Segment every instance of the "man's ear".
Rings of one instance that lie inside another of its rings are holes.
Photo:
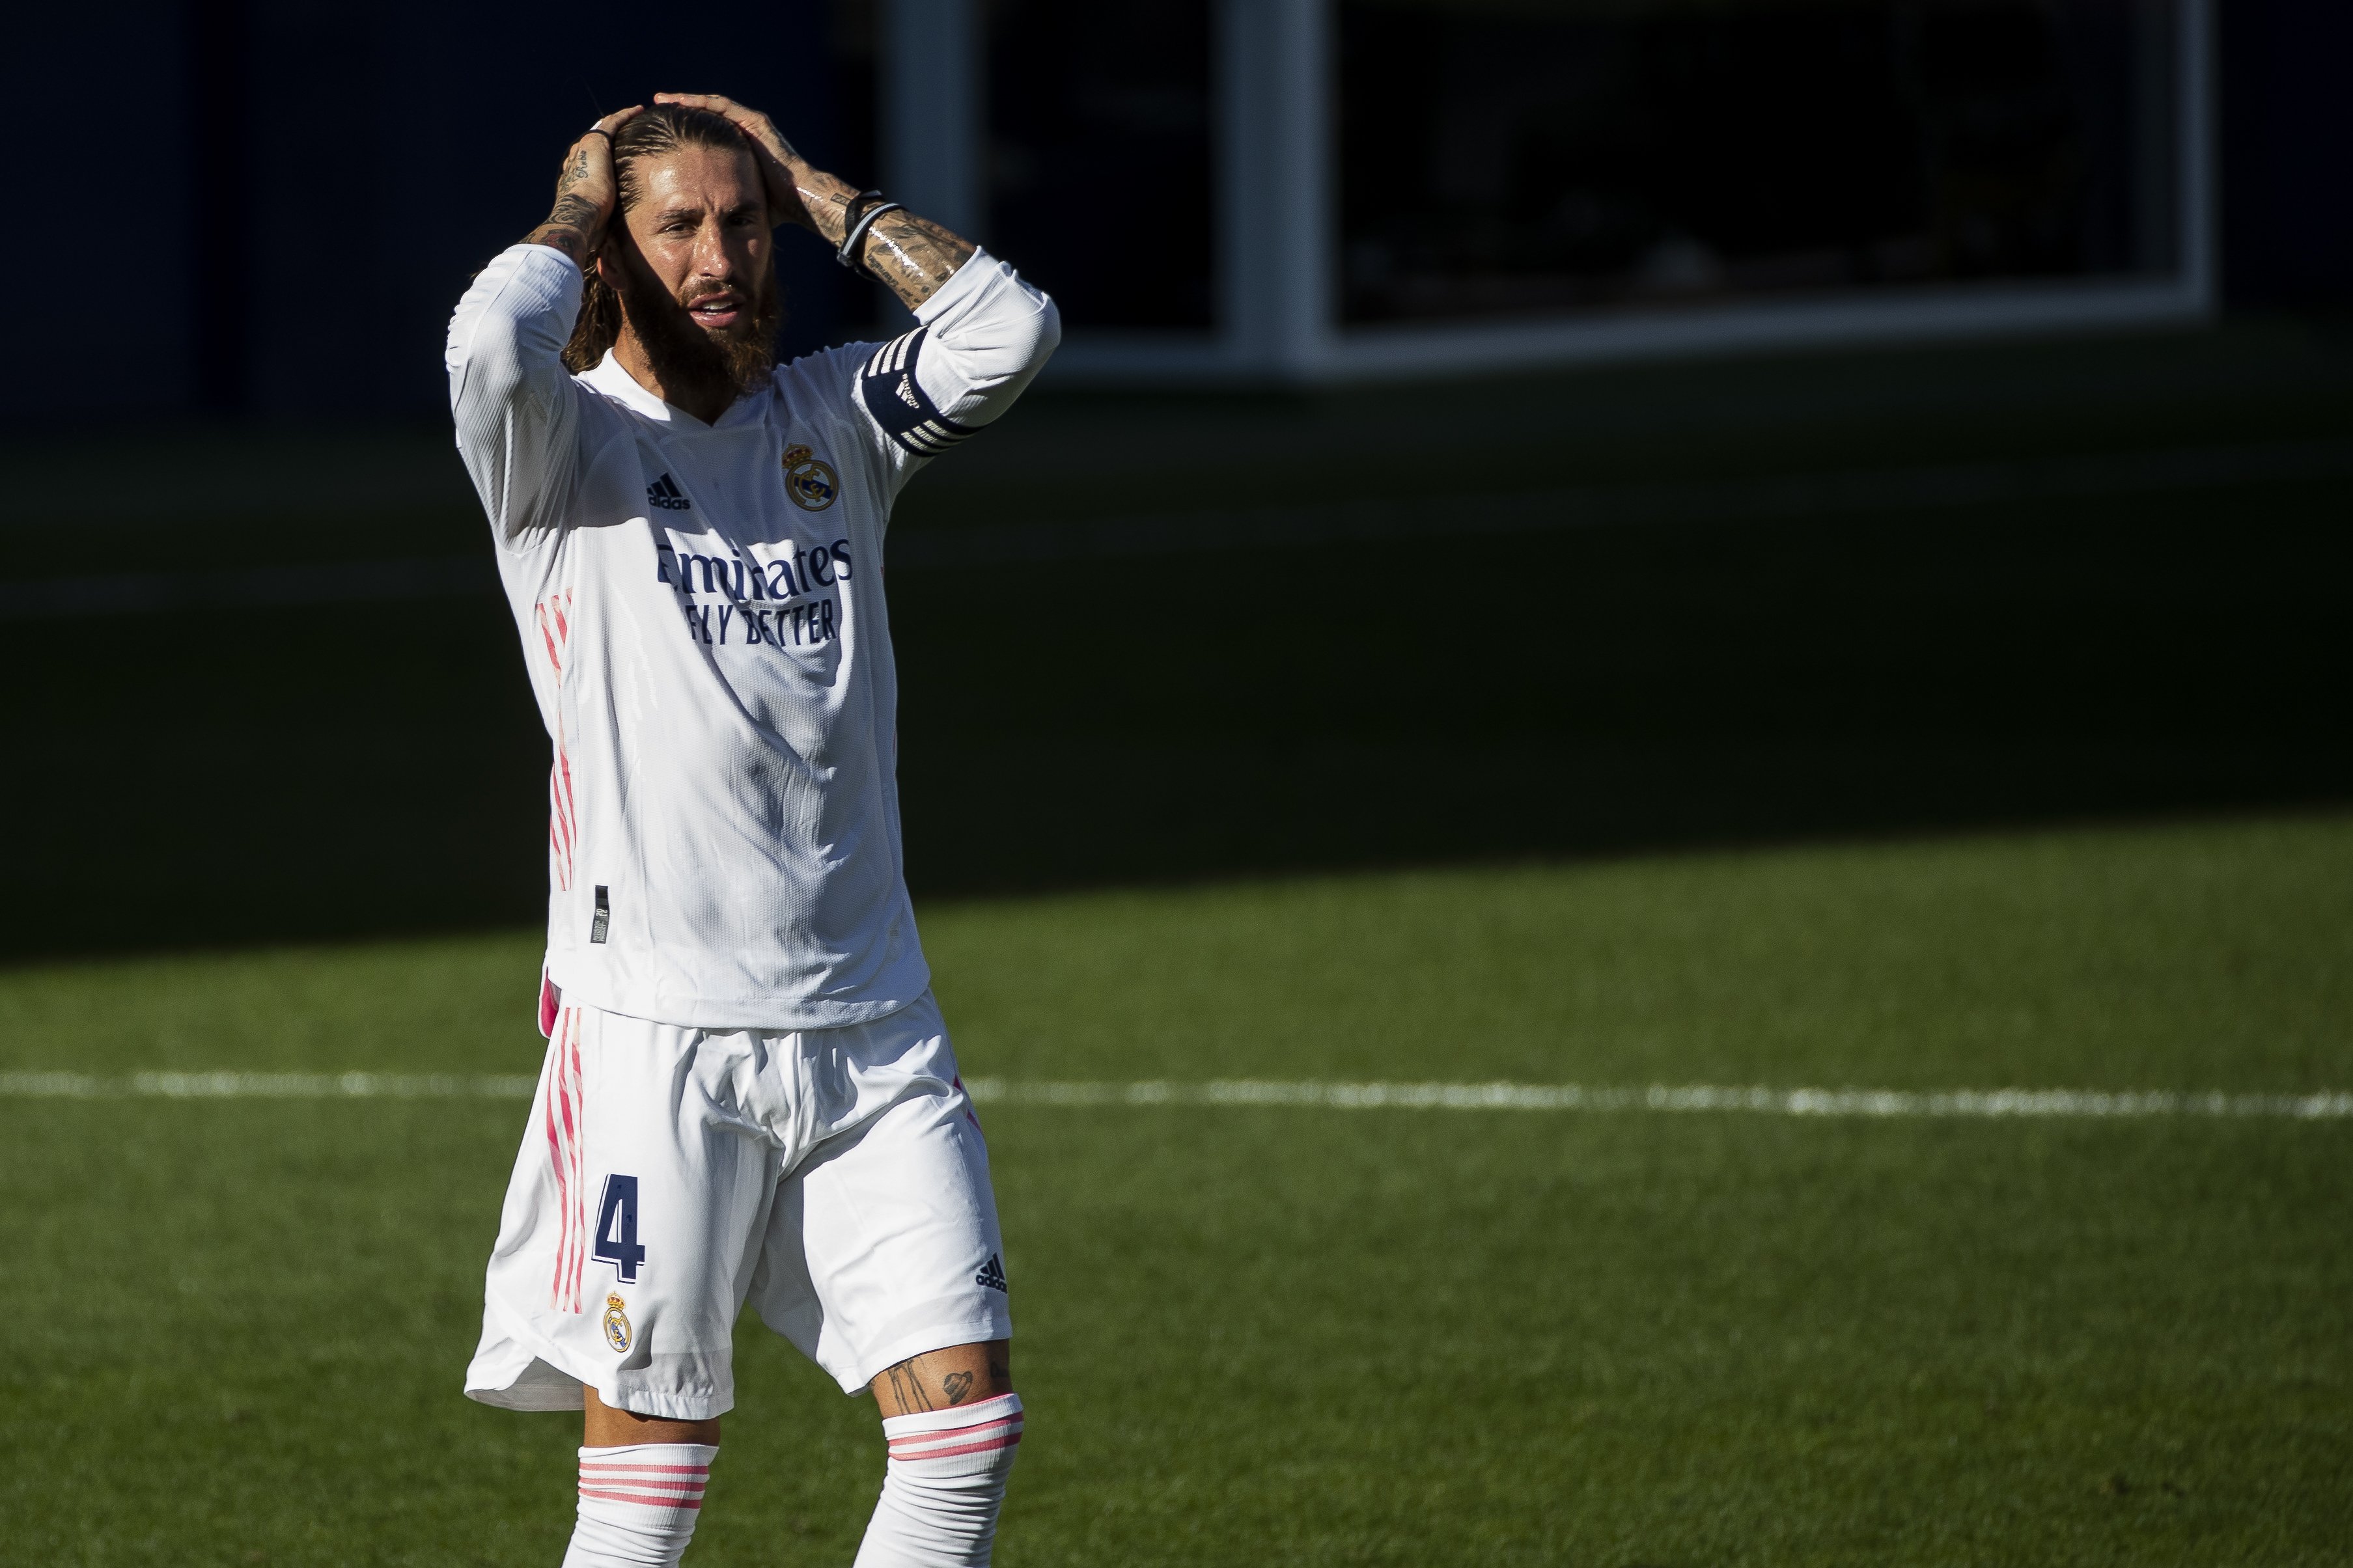
[[[627,251],[634,247],[634,239],[626,227],[626,219],[617,211],[607,223],[603,239],[595,258],[598,278],[617,293],[623,291],[627,276]]]

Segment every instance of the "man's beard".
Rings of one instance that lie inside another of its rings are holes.
[[[773,369],[780,308],[773,270],[764,270],[756,277],[748,320],[719,334],[696,324],[688,309],[694,300],[719,290],[718,285],[697,289],[682,298],[671,296],[640,262],[631,258],[619,268],[624,286],[620,291],[624,316],[662,385],[689,395],[725,392],[731,404],[761,384]]]

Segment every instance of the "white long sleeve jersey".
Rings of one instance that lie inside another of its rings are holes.
[[[896,782],[896,685],[881,564],[892,500],[913,469],[1004,412],[1059,341],[1055,307],[1001,262],[977,253],[918,312],[918,327],[888,344],[856,344],[797,359],[710,426],[646,392],[612,358],[576,378],[560,362],[581,301],[583,275],[561,251],[521,244],[491,262],[459,303],[446,353],[459,447],[488,511],[537,701],[552,741],[548,973],[572,1001],[667,1024],[698,1027],[827,1028],[879,1018],[921,997],[930,983],[904,885]]]

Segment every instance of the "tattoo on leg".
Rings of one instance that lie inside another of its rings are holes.
[[[887,1369],[886,1374],[890,1380],[894,1399],[903,1413],[929,1412],[935,1408],[909,1364],[903,1363]]]
[[[975,1380],[975,1374],[965,1370],[947,1373],[941,1382],[951,1406],[962,1404],[969,1397]]]
[[[1010,1391],[1009,1361],[1006,1355],[992,1349],[987,1355],[987,1369],[992,1389],[999,1393]]]

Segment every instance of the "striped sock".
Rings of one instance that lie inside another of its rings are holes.
[[[1023,1421],[1019,1396],[1008,1394],[956,1408],[888,1418],[882,1423],[890,1451],[882,1492],[854,1568],[986,1568]]]
[[[649,1444],[581,1449],[578,1515],[565,1568],[676,1568],[694,1530],[716,1445]]]

